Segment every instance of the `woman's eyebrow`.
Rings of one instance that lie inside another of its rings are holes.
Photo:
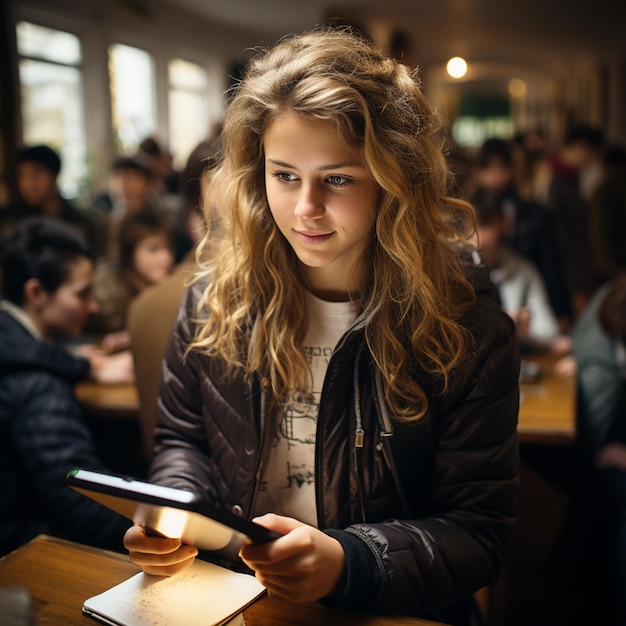
[[[343,162],[341,163],[331,164],[320,166],[316,169],[319,171],[325,171],[344,168],[345,167],[362,167],[362,164],[355,162]],[[294,165],[278,160],[270,159],[266,160],[276,166],[283,167],[293,169],[297,169]]]

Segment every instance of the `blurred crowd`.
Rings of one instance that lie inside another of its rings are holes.
[[[67,224],[76,229],[86,238],[94,264],[94,295],[99,309],[88,316],[82,336],[93,339],[104,353],[114,353],[128,349],[127,316],[130,303],[145,288],[161,282],[193,248],[202,222],[199,209],[201,173],[214,148],[211,141],[202,142],[189,156],[186,167],[180,172],[173,170],[171,155],[153,137],[147,137],[141,144],[135,156],[119,156],[111,163],[106,188],[96,193],[88,207],[63,197],[56,182],[62,166],[60,156],[53,148],[43,145],[25,147],[18,153],[16,167],[18,197],[7,206],[0,208],[0,241],[7,239],[21,222],[31,217],[47,217]]]
[[[212,141],[203,142],[192,153],[183,172],[173,171],[170,154],[152,138],[147,138],[133,157],[119,156],[111,165],[106,188],[97,194],[88,208],[62,196],[57,181],[62,165],[59,154],[48,145],[26,146],[19,152],[16,164],[18,198],[0,210],[0,477],[4,486],[0,495],[0,556],[43,532],[122,551],[122,536],[129,522],[65,487],[65,473],[74,466],[144,475],[150,454],[126,439],[130,431],[122,419],[118,429],[109,423],[100,425],[88,420],[74,392],[78,383],[91,382],[101,385],[136,383],[141,397],[144,385],[154,389],[161,370],[158,350],[147,364],[137,362],[138,350],[131,350],[131,342],[142,343],[146,328],[154,333],[146,339],[151,349],[163,343],[184,288],[193,271],[195,244],[204,232],[200,204],[202,172],[210,162],[216,147]],[[148,321],[138,323],[134,339],[129,331],[131,310],[137,304],[137,320],[143,315],[140,295],[150,301]],[[172,286],[152,304],[151,291],[168,283]],[[149,377],[141,367],[153,368]]]

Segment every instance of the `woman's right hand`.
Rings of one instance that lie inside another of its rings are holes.
[[[155,536],[147,534],[144,528],[134,525],[127,530],[124,537],[124,546],[129,552],[130,560],[139,566],[145,573],[162,576],[171,576],[180,572],[192,564],[198,552],[197,548],[186,544],[182,544],[181,540]]]

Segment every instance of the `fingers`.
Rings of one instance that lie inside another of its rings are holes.
[[[129,557],[132,562],[140,566],[144,572],[159,575],[170,576],[183,570],[191,564],[198,552],[196,547],[181,543],[180,539],[174,539],[147,535],[146,530],[136,525],[128,529],[124,537],[124,545],[129,551]]]
[[[254,571],[257,578],[273,595],[284,597],[295,602],[311,602],[330,595],[339,595],[344,585],[345,567],[345,555],[341,546],[337,541],[317,529],[292,519],[273,515],[269,515],[255,520],[261,524],[285,535],[269,543],[246,545],[240,550],[240,557]]]
[[[273,513],[269,513],[262,516],[254,518],[253,521],[271,530],[273,530],[281,534],[286,534],[299,527],[306,526],[303,523],[293,518],[277,515]]]
[[[305,554],[314,549],[313,539],[306,525],[293,519],[270,514],[253,520],[260,524],[285,536],[270,542],[259,544],[250,544],[243,546],[240,552],[240,556],[249,567],[256,569],[261,566],[284,567],[285,562],[295,556]]]
[[[183,546],[175,553],[168,554],[165,561],[173,561],[170,563],[164,563],[163,555],[142,555],[141,559],[133,559],[131,556],[131,561],[140,566],[145,573],[162,576],[172,576],[182,571],[192,564],[197,554],[197,550],[191,546]],[[188,558],[184,558],[186,554]],[[188,555],[191,551],[191,556]]]
[[[123,542],[126,549],[130,551],[158,553],[162,554],[172,552],[181,546],[181,541],[177,539],[149,535],[144,528],[138,525],[133,525],[126,531]]]
[[[248,544],[242,547],[239,555],[250,567],[253,562],[259,564],[278,562],[284,561],[301,550],[305,546],[299,546],[293,541],[299,538],[289,533],[300,528],[306,528],[306,525],[292,518],[281,516],[271,513],[253,519],[253,521],[271,530],[278,532],[285,536],[270,542],[259,544]],[[285,540],[289,534],[289,539]]]

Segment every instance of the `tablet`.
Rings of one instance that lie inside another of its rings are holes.
[[[157,485],[130,477],[77,468],[67,473],[66,482],[74,490],[125,516],[151,533],[166,537],[179,539],[202,550],[219,551],[226,557],[236,556],[241,546],[248,543],[263,543],[279,538],[279,534],[249,520],[238,516],[231,511],[209,503],[191,491]]]

